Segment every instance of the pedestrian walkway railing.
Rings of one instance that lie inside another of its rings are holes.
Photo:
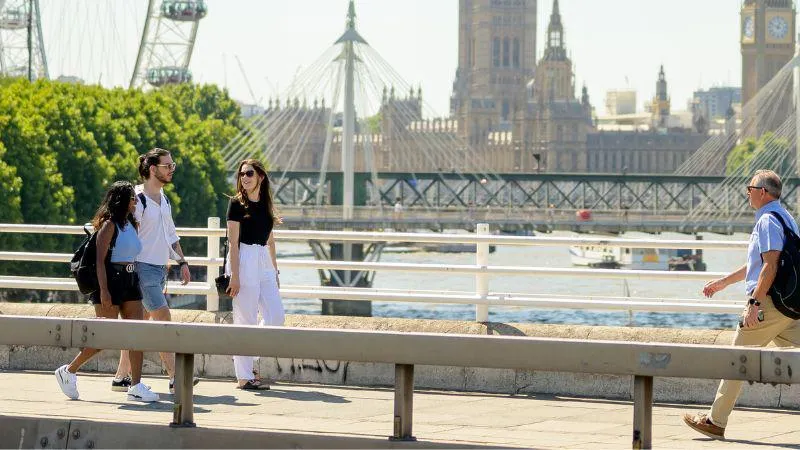
[[[395,364],[394,406],[392,439],[412,440],[414,365],[427,365],[622,375],[634,376],[633,397],[632,448],[651,448],[652,441],[653,378],[658,377],[746,380],[755,382],[791,384],[800,382],[800,371],[790,369],[800,367],[800,350],[726,346],[599,341],[503,336],[411,333],[353,330],[339,330],[95,319],[50,318],[16,316],[0,316],[0,345],[13,345],[98,348],[102,349],[176,352],[176,391],[172,426],[194,426],[193,405],[194,356],[198,354],[254,356]]]
[[[611,296],[569,296],[489,291],[489,280],[496,276],[522,276],[693,281],[707,281],[723,273],[608,269],[557,268],[537,266],[506,266],[489,264],[489,245],[528,246],[595,246],[641,248],[744,250],[748,244],[743,241],[674,240],[610,238],[602,236],[568,237],[491,235],[487,224],[478,224],[476,234],[323,231],[305,230],[275,230],[275,238],[280,241],[361,242],[459,244],[475,244],[475,264],[463,265],[278,259],[280,269],[340,270],[388,272],[392,271],[434,273],[475,276],[476,289],[472,291],[435,291],[415,289],[407,290],[281,285],[282,298],[292,298],[476,305],[476,321],[487,322],[489,306],[638,311],[725,313],[735,314],[741,310],[741,301],[725,299],[671,299]],[[203,237],[207,239],[207,256],[186,257],[190,265],[206,266],[208,281],[216,277],[223,262],[220,252],[220,240],[226,235],[219,218],[209,218],[207,228],[178,228],[178,235],[189,237]],[[0,276],[0,288],[55,290],[78,290],[74,279],[13,276]],[[10,224],[0,224],[0,233],[61,234],[81,235],[85,232],[80,226]],[[184,285],[169,283],[169,293],[206,295],[208,311],[219,310],[219,298],[213,282],[200,281]],[[72,254],[0,251],[0,260],[68,263]]]

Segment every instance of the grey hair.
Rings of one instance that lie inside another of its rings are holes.
[[[759,187],[764,187],[767,193],[776,199],[780,199],[782,192],[782,182],[779,176],[774,171],[766,169],[756,170],[754,177]]]

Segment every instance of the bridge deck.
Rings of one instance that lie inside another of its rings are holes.
[[[519,396],[423,391],[414,396],[414,433],[420,442],[410,447],[451,443],[460,446],[524,447],[533,448],[629,448],[631,442],[632,402],[543,396]],[[185,431],[189,433],[212,429],[223,430],[246,429],[265,433],[302,433],[324,439],[317,446],[336,436],[370,439],[382,443],[391,432],[393,397],[392,389],[364,389],[278,383],[272,390],[255,393],[236,390],[232,380],[205,380],[195,388],[195,420],[199,428]],[[128,422],[147,427],[143,439],[153,445],[155,436],[172,433],[166,425],[172,418],[172,396],[167,393],[165,378],[146,377],[145,382],[162,395],[161,402],[149,405],[127,402],[124,393],[110,392],[108,375],[80,374],[78,384],[82,401],[71,401],[62,395],[51,373],[33,372],[0,372],[0,416],[22,416],[61,420],[83,420],[118,424]],[[788,448],[800,448],[800,433],[797,429],[798,411],[737,409],[732,417],[727,435],[740,448],[761,448],[765,445]],[[728,448],[732,442],[710,441],[681,424],[680,415],[686,411],[696,411],[701,407],[656,404],[653,413],[653,444],[660,448]],[[6,443],[3,436],[0,444],[16,446],[19,436]],[[97,441],[96,446],[115,445],[107,441]],[[269,446],[269,440],[262,440],[260,446]],[[236,447],[235,441],[226,446]]]

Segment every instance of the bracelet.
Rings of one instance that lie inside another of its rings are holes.
[[[188,262],[184,260],[180,260],[179,262],[178,260],[178,265],[180,266],[187,265],[188,267]]]
[[[751,305],[759,306],[761,305],[759,301],[752,297],[751,296],[748,300],[748,304]]]

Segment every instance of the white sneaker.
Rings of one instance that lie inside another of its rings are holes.
[[[130,387],[127,392],[128,396],[128,400],[146,402],[155,402],[159,400],[159,395],[151,391],[149,387],[140,382],[136,385]]]
[[[54,373],[60,388],[65,395],[71,399],[76,400],[79,398],[79,393],[77,387],[77,378],[76,374],[70,373],[67,369],[69,365],[63,365],[54,371]]]

